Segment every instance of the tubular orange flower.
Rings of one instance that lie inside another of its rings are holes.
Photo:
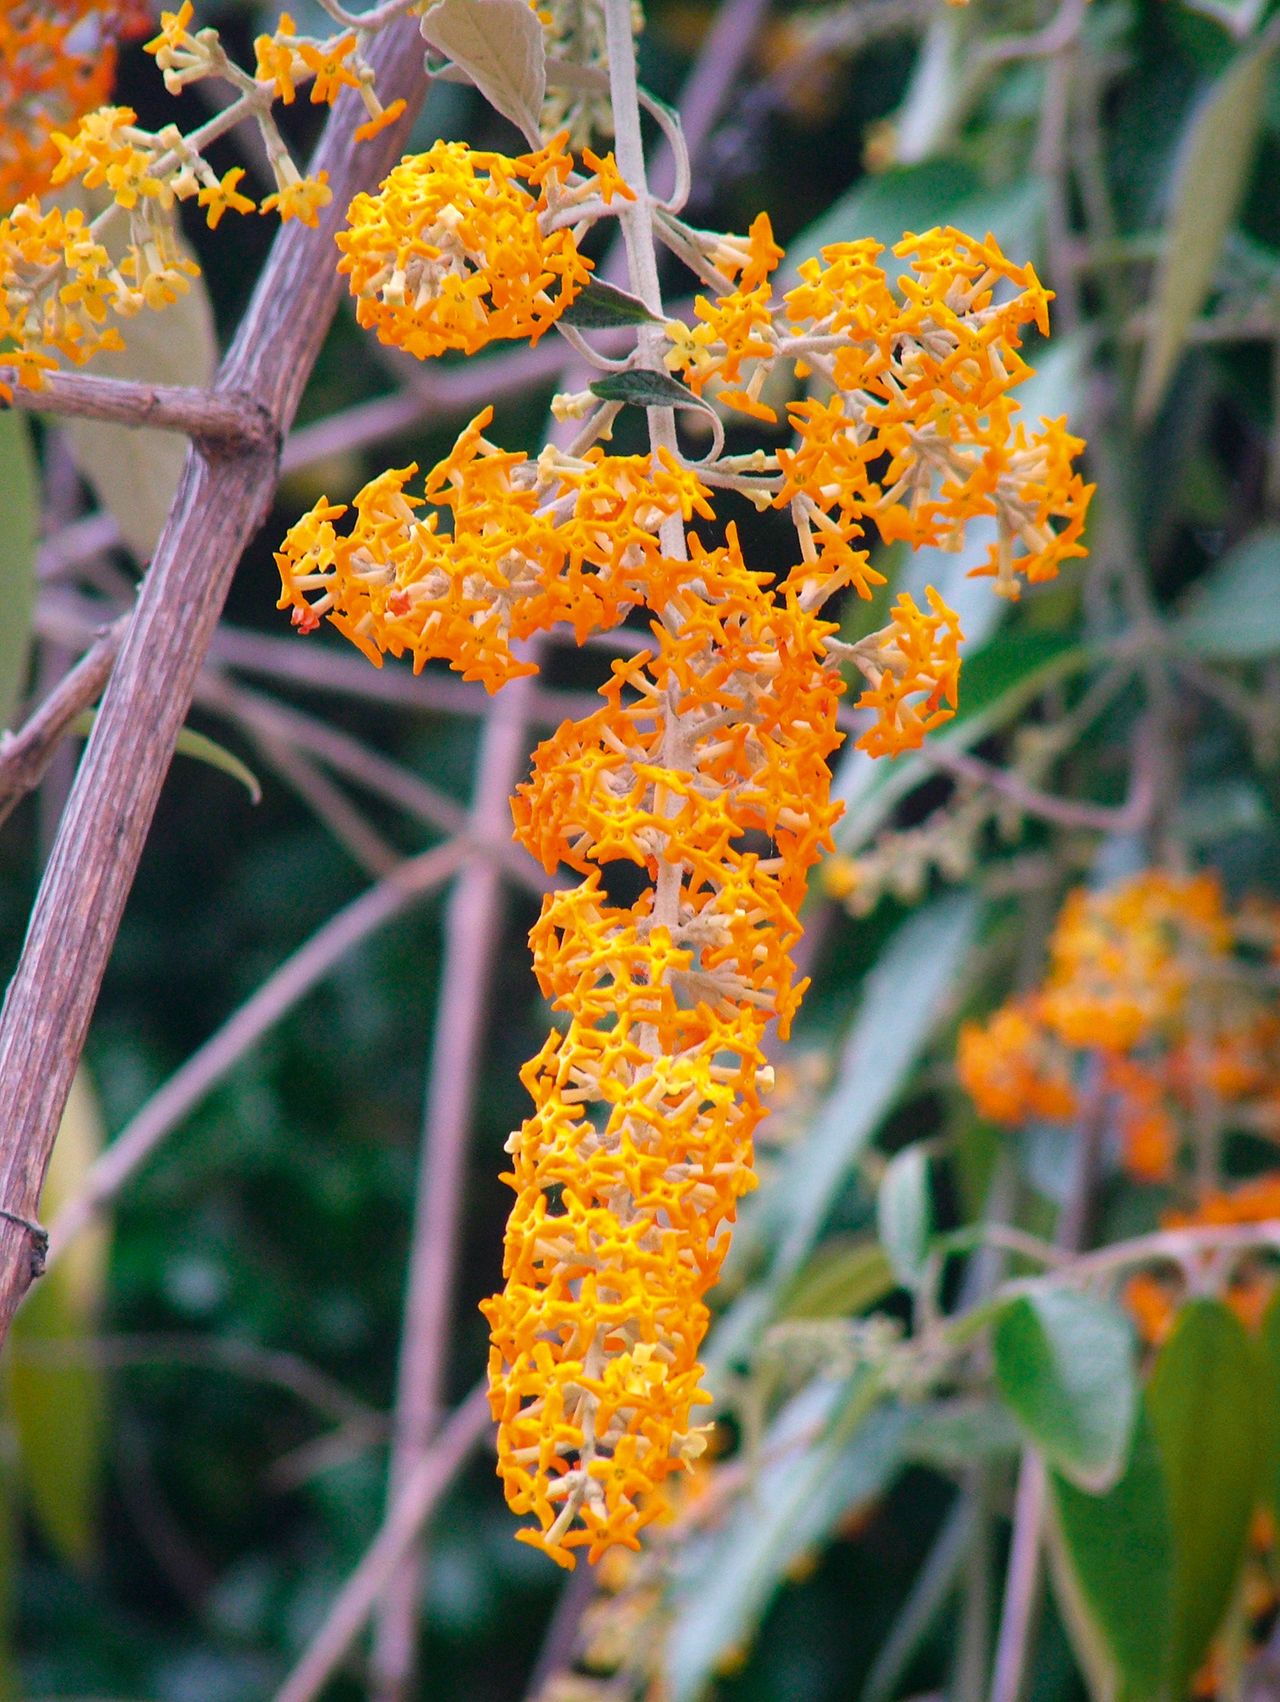
[[[425,359],[450,349],[473,353],[496,338],[539,337],[572,301],[587,278],[591,263],[579,254],[570,229],[545,231],[540,217],[550,210],[544,179],[568,160],[555,145],[518,159],[472,150],[462,143],[439,142],[426,153],[401,160],[374,195],[359,194],[350,205],[347,229],[337,237],[361,325],[375,330],[381,340]],[[537,196],[521,185],[539,180]]]
[[[920,747],[927,733],[955,715],[960,665],[958,646],[962,636],[957,617],[932,586],[926,592],[932,614],[924,614],[908,593],[900,593],[890,626],[854,647],[854,658],[870,683],[855,707],[876,712],[876,722],[856,743],[873,756],[894,755]]]

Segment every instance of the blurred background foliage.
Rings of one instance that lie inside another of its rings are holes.
[[[1130,1329],[1111,1301],[1056,1288],[1028,1290],[958,1369],[901,1346],[955,1231],[937,1301],[962,1310],[1033,1266],[962,1233],[985,1220],[1051,1238],[1080,1187],[1082,1135],[1059,1127],[998,1131],[956,1085],[956,1028],[1043,979],[1049,935],[1066,891],[1158,866],[1216,869],[1231,900],[1280,895],[1280,21],[1270,0],[971,0],[736,7],[749,41],[738,82],[695,163],[695,218],[740,231],[765,207],[793,265],[825,243],[955,222],[1034,262],[1058,297],[1027,413],[1070,416],[1097,483],[1088,561],[1008,607],[951,558],[891,559],[891,590],[934,581],[960,610],[967,638],[960,713],[929,751],[880,765],[850,753],[837,772],[847,811],[808,907],[810,999],[779,1069],[777,1108],[727,1271],[706,1356],[721,1418],[714,1464],[640,1562],[569,1579],[518,1543],[484,1452],[461,1473],[430,1527],[419,1694],[439,1701],[719,1694],[727,1702],[990,1695],[992,1650],[1004,1651],[1028,1436],[1055,1465],[1049,1591],[1033,1588],[1023,1647],[1027,1702],[1183,1694],[1219,1636],[1198,1695],[1273,1696],[1276,1561],[1264,1528],[1244,1575],[1254,1505],[1273,1498],[1280,1324],[1247,1335],[1203,1274],[1139,1399]],[[273,1695],[381,1521],[426,1066],[441,986],[443,898],[435,895],[369,936],[210,1087],[119,1193],[108,1220],[34,1290],[7,1356],[0,1563],[9,1695],[236,1702]],[[341,312],[314,375],[275,514],[238,572],[223,650],[190,723],[254,770],[262,801],[216,765],[176,760],[104,990],[43,1208],[50,1222],[109,1141],[282,962],[394,860],[433,838],[404,804],[331,759],[246,712],[245,688],[318,718],[468,807],[484,703],[440,677],[376,679],[322,636],[294,669],[274,606],[273,541],[321,491],[341,501],[383,466],[442,455],[493,379],[500,441],[537,448],[557,371],[528,382],[488,356],[422,381]],[[0,414],[1,573],[18,594],[43,534],[31,677],[0,630],[0,679],[38,698],[129,591],[169,489],[146,444],[93,441]],[[448,1386],[460,1399],[483,1371],[486,1333],[475,1303],[500,1282],[503,1142],[525,1112],[517,1075],[547,1027],[524,947],[537,895],[506,885],[470,1145]],[[1142,1181],[1110,1135],[1093,1155],[1077,1237],[1096,1247],[1148,1231],[1188,1199],[1176,1176]],[[0,941],[11,964],[74,763],[67,751],[0,836]],[[192,226],[218,339],[225,346],[272,234],[266,220]],[[723,7],[650,0],[640,49],[643,80],[675,103]],[[503,146],[510,134],[467,90],[437,84],[415,133]],[[599,654],[552,651],[536,719],[549,724],[603,676]],[[152,65],[135,47],[122,58],[119,91],[153,125],[173,115]],[[1267,1175],[1275,1147],[1246,1132],[1221,1145],[1213,1186]],[[199,382],[185,339],[159,318],[145,375]],[[200,13],[243,53],[266,14],[213,0]],[[409,399],[375,438],[348,410],[398,396]],[[101,499],[110,517],[85,550],[65,547]],[[368,1695],[359,1655],[324,1694]],[[304,148],[315,116],[300,102],[285,117]]]

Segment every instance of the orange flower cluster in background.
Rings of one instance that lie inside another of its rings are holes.
[[[27,197],[44,192],[58,156],[52,137],[108,98],[115,74],[117,40],[144,32],[150,22],[147,7],[139,0],[13,0],[0,10],[0,110],[5,116],[0,128],[0,214]]]
[[[963,1025],[958,1048],[959,1077],[983,1116],[1008,1127],[1034,1120],[1067,1121],[1078,1115],[1085,1094],[1101,1094],[1119,1130],[1126,1167],[1139,1181],[1169,1180],[1183,1148],[1216,1144],[1225,1130],[1238,1128],[1280,1139],[1280,1016],[1275,997],[1275,974],[1280,965],[1280,906],[1255,900],[1231,912],[1214,872],[1185,877],[1153,869],[1102,893],[1079,889],[1068,896],[1051,940],[1049,973],[1041,990],[1010,1002],[985,1023]]]
[[[1083,446],[1058,419],[1029,432],[1010,394],[1031,372],[1019,353],[1022,329],[1030,323],[1047,335],[1049,296],[1031,267],[1010,263],[991,237],[980,242],[950,227],[906,238],[892,252],[910,264],[893,291],[878,261],[882,245],[866,240],[829,246],[798,269],[799,283],[776,299],[768,278],[782,255],[762,214],[744,245],[715,256],[732,278],[722,295],[698,298],[696,327],[671,323],[669,365],[699,395],[713,395],[724,405],[772,422],[776,412],[762,400],[765,384],[779,362],[821,386],[819,392],[788,407],[797,444],[776,457],[783,477],[774,503],[792,508],[816,559],[827,569],[837,562],[862,596],[877,579],[856,545],[871,521],[885,540],[903,539],[913,546],[959,547],[968,521],[980,515],[995,518],[998,538],[974,573],[993,576],[1001,594],[1017,597],[1022,579],[1035,583],[1054,577],[1062,561],[1085,554],[1080,538],[1091,493],[1073,464]]]
[[[533,668],[524,642],[560,626],[580,642],[643,609],[652,642],[614,665],[598,710],[547,738],[513,804],[517,837],[550,872],[566,864],[581,882],[548,898],[531,937],[538,983],[563,1020],[522,1074],[535,1108],[508,1144],[515,1201],[506,1236],[504,1291],[486,1303],[500,1471],[512,1509],[537,1521],[520,1535],[566,1566],[636,1540],[667,1503],[663,1485],[701,1452],[699,1349],[739,1198],[754,1186],[752,1143],[772,1078],[762,1047],[771,1020],[785,1037],[801,999],[793,962],[807,871],[831,841],[830,771],[844,661],[865,676],[863,748],[880,755],[913,748],[955,709],[959,668],[958,620],[931,587],[923,608],[903,593],[883,630],[843,643],[822,605],[847,586],[864,598],[881,578],[854,544],[864,518],[901,537],[900,510],[918,514],[920,541],[983,514],[1017,512],[1024,573],[1043,578],[1078,546],[1086,489],[1032,499],[1026,447],[1003,392],[1021,377],[1016,326],[1044,316],[1045,295],[1033,278],[953,231],[923,237],[909,309],[860,296],[869,273],[828,257],[806,285],[822,314],[804,359],[881,376],[883,420],[872,429],[863,402],[831,403],[819,429],[810,403],[797,406],[795,451],[687,464],[672,443],[635,456],[604,453],[617,409],[589,393],[560,399],[564,417],[588,419],[573,451],[548,447],[534,460],[491,442],[486,408],[412,496],[410,466],[368,482],[348,508],[322,499],[290,529],[278,553],[282,606],[304,633],[328,621],[372,658],[440,659],[492,691]],[[590,281],[565,217],[628,195],[610,158],[582,155],[593,176],[576,174],[560,140],[519,160],[444,143],[397,166],[376,195],[356,197],[340,242],[362,325],[421,356],[544,331]],[[752,413],[780,334],[767,281],[781,254],[762,215],[746,238],[707,238],[736,306],[700,307],[699,326],[646,325],[638,348],[653,368],[659,340],[695,387]],[[726,488],[763,506],[788,506],[798,526],[797,561],[779,576],[750,569],[724,506]],[[624,904],[610,876],[620,866],[643,874],[640,896]],[[873,491],[868,464],[887,457],[893,486]]]

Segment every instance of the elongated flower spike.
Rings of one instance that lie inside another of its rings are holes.
[[[763,1048],[771,1023],[786,1037],[805,989],[793,962],[808,871],[832,845],[831,762],[846,660],[864,674],[862,748],[876,755],[909,750],[956,711],[961,629],[940,595],[899,596],[881,630],[850,644],[823,610],[843,590],[865,601],[885,579],[867,553],[873,537],[959,545],[970,518],[997,517],[1002,588],[1051,573],[1077,546],[1087,491],[1063,494],[1074,444],[1059,426],[1026,435],[1007,394],[1024,376],[1019,331],[1046,323],[1047,291],[995,247],[948,229],[908,239],[896,290],[870,242],[828,248],[779,293],[782,252],[763,213],[742,238],[680,228],[676,251],[708,281],[691,325],[667,319],[648,301],[608,305],[640,322],[634,376],[676,374],[697,398],[776,425],[781,376],[814,384],[788,407],[791,444],[691,465],[660,430],[642,456],[603,452],[618,404],[601,388],[562,399],[558,417],[585,421],[575,449],[512,455],[492,440],[486,408],[411,495],[412,467],[382,473],[344,507],[322,500],[290,530],[278,553],[282,606],[303,632],[329,621],[373,658],[439,659],[491,690],[532,669],[523,642],[560,627],[581,642],[626,620],[648,630],[641,649],[614,661],[595,712],[561,725],[539,746],[512,803],[517,838],[548,871],[575,870],[579,884],[549,895],[530,937],[536,978],[561,1021],[522,1073],[533,1110],[507,1143],[515,1202],[506,1232],[503,1290],[485,1303],[499,1470],[511,1508],[534,1522],[518,1534],[563,1566],[634,1546],[703,1447],[700,1347],[739,1200],[755,1186],[751,1147],[774,1078]],[[421,358],[544,333],[592,285],[578,239],[596,218],[642,216],[643,201],[612,159],[583,148],[577,168],[561,135],[520,159],[443,143],[396,166],[375,194],[354,199],[339,244],[361,324]],[[793,517],[798,557],[775,574],[751,567],[723,504],[725,490]],[[1008,1104],[1040,1063],[1030,1055],[1004,1096]]]

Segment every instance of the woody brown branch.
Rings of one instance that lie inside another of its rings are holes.
[[[277,456],[263,450],[264,434],[251,441],[197,438],[188,454],[176,497],[121,645],[34,907],[16,972],[0,1015],[0,1207],[33,1219],[52,1146],[102,979],[184,716],[240,556],[266,515],[277,481]],[[369,59],[387,104],[403,97],[408,107],[401,120],[359,148],[350,138],[365,114],[351,90],[336,102],[311,164],[312,173],[327,172],[333,197],[313,229],[291,222],[281,228],[212,393],[237,411],[251,395],[269,423],[264,440],[270,448],[287,432],[339,297],[340,280],[331,261],[335,236],[353,193],[373,187],[398,156],[426,88],[415,26],[409,21],[394,23],[370,48]],[[27,1229],[8,1218],[0,1218],[0,1341],[31,1279]]]
[[[82,373],[56,373],[47,375],[38,390],[21,387],[15,370],[0,365],[0,385],[8,385],[13,393],[8,406],[26,411],[107,421],[131,427],[159,429],[183,433],[212,452],[223,449],[242,453],[252,448],[274,450],[279,440],[279,426],[268,407],[250,393],[140,383]]]

